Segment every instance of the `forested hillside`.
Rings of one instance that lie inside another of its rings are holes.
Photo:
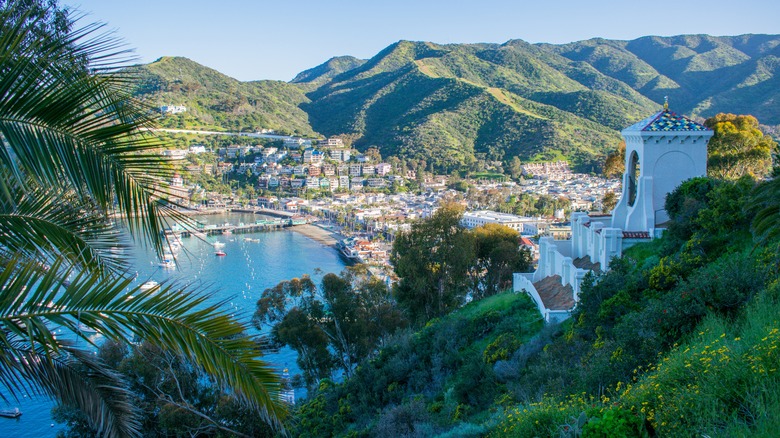
[[[182,57],[163,57],[152,63],[132,68],[129,72],[136,81],[136,94],[149,104],[157,108],[164,105],[184,105],[188,109],[185,113],[165,116],[161,120],[163,127],[211,129],[234,131],[255,131],[263,128],[301,135],[315,135],[310,126],[307,114],[299,108],[301,104],[308,101],[301,88],[281,81],[262,81],[242,82]]]
[[[687,181],[669,196],[666,206],[673,220],[662,238],[630,248],[624,257],[613,259],[609,271],[588,275],[573,316],[563,324],[542,327],[539,314],[524,294],[501,294],[475,301],[452,312],[390,338],[375,357],[360,364],[349,378],[337,384],[325,379],[308,401],[296,408],[294,430],[297,436],[465,436],[526,437],[775,436],[780,420],[780,275],[778,209],[778,180],[760,184],[747,177],[732,182],[702,177]]]
[[[620,141],[617,131],[659,109],[667,96],[673,111],[693,117],[709,117],[722,112],[752,114],[765,125],[780,126],[780,85],[777,73],[780,66],[780,35],[746,35],[730,37],[686,35],[671,37],[645,37],[630,41],[595,39],[560,45],[530,44],[517,39],[501,44],[461,44],[441,45],[428,42],[397,41],[367,61],[345,56],[331,59],[296,76],[291,82],[265,81],[241,83],[184,58],[164,58],[136,70],[139,74],[138,94],[155,105],[187,104],[188,113],[164,118],[165,126],[220,127],[230,130],[268,128],[308,135],[344,136],[361,151],[376,145],[383,155],[424,161],[430,170],[443,172],[472,167],[487,161],[508,163],[515,155],[523,161],[567,158],[582,170],[593,170],[603,155]]]

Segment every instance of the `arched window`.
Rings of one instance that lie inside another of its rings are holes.
[[[628,205],[633,206],[636,200],[638,188],[638,181],[640,173],[640,168],[639,157],[636,151],[632,151],[629,162],[629,166],[626,170],[629,176],[628,187]]]

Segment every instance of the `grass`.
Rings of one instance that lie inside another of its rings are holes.
[[[620,382],[599,398],[572,395],[564,399],[546,398],[542,402],[512,407],[505,411],[503,420],[492,429],[491,436],[559,436],[563,426],[585,411],[590,420],[607,418],[606,412],[622,412],[623,418],[636,418],[636,424],[642,424],[646,419],[659,436],[708,436],[712,437],[753,436],[774,437],[780,425],[780,302],[780,281],[776,281],[750,303],[736,319],[713,315],[703,320],[690,338],[678,345],[647,369],[636,369],[636,379],[630,382]]]
[[[473,173],[469,175],[469,178],[476,179],[483,179],[500,180],[504,180],[508,177],[504,174],[485,172],[480,172],[478,173]]]
[[[664,244],[662,239],[655,239],[648,242],[641,242],[625,250],[623,256],[636,260],[638,265],[642,265],[645,260],[660,253]]]

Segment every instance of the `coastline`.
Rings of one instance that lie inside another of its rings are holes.
[[[340,240],[345,239],[342,235],[326,229],[318,225],[310,224],[303,225],[298,225],[288,228],[291,230],[299,233],[309,238],[326,246],[329,246],[337,249],[337,245]]]

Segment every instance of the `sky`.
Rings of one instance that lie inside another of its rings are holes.
[[[318,65],[335,56],[349,55],[366,60],[398,40],[429,41],[436,43],[503,43],[511,39],[559,44],[599,37],[610,39],[629,40],[648,35],[670,36],[684,34],[734,35],[780,33],[780,1],[774,0],[674,0],[670,1],[594,0],[391,0],[103,0],[59,0],[60,5],[66,5],[86,15],[83,22],[101,22],[134,49],[139,62],[148,63],[163,56],[183,56],[242,81],[268,79],[288,81],[300,72]]]

